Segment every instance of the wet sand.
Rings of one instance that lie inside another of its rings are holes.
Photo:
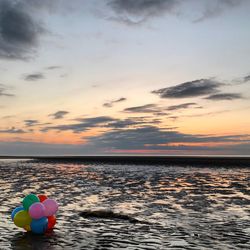
[[[173,164],[165,165],[115,164],[96,162],[86,163],[82,162],[34,161],[11,159],[13,160],[0,160],[0,205],[1,220],[0,225],[0,249],[127,249],[250,249],[250,165],[242,167],[227,168],[216,166],[196,167]],[[58,222],[53,233],[43,236],[38,236],[23,232],[12,223],[10,219],[11,210],[20,204],[22,197],[31,192],[36,193],[45,193],[59,202]]]

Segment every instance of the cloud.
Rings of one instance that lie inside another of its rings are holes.
[[[152,113],[155,115],[161,116],[165,115],[169,115],[169,113],[164,112],[167,111],[172,111],[176,110],[185,109],[192,107],[192,106],[197,106],[197,109],[202,107],[196,105],[198,104],[197,103],[189,102],[191,103],[185,103],[177,105],[173,105],[166,108],[158,106],[159,105],[153,104],[148,104],[141,106],[130,107],[123,110],[123,112],[128,113]]]
[[[38,40],[40,36],[44,31],[41,25],[34,17],[31,13],[30,6],[24,1],[14,1],[0,0],[0,58],[11,59],[26,59],[34,54],[34,50],[38,44]]]
[[[89,144],[74,145],[70,144],[53,144],[24,141],[20,139],[16,138],[16,141],[10,142],[0,142],[0,151],[2,155],[18,155],[22,156],[43,155],[80,155],[78,156],[87,155],[99,154],[101,155],[110,154],[114,155],[116,153],[120,154],[126,152],[126,150],[122,150],[120,151],[113,148],[103,148],[92,146]],[[188,152],[198,154],[204,154],[204,152],[207,154],[226,154],[230,155],[234,154],[247,155],[249,154],[250,147],[250,143],[245,143],[234,145],[226,145],[218,147],[214,147],[194,146],[181,145],[177,146],[166,146],[162,149],[163,150],[159,149],[148,151],[152,154],[162,154],[163,152],[166,154],[171,154],[175,153],[181,155],[188,150]],[[139,153],[134,149],[126,149],[129,153]],[[145,154],[148,147],[144,147],[141,151]],[[167,151],[162,151],[165,149]]]
[[[155,104],[145,104],[147,105],[140,106],[130,107],[123,110],[123,112],[130,113],[151,113],[159,111],[159,109],[157,105]]]
[[[57,6],[58,8],[56,1],[46,0],[18,0],[23,4],[28,7],[31,8],[39,10],[54,11]],[[60,0],[60,3],[63,4],[64,4],[65,1]]]
[[[15,94],[11,94],[7,92],[6,92],[8,88],[6,85],[2,84],[0,84],[0,98],[2,96],[9,97],[13,97],[14,95]]]
[[[53,126],[48,126],[41,129],[42,132],[46,132],[50,130],[65,131],[73,131],[74,133],[78,133],[86,131],[92,128],[107,128],[116,130],[117,129],[133,127],[141,127],[146,125],[159,124],[161,121],[158,119],[153,119],[150,117],[133,117],[124,119],[114,118],[107,116],[98,116],[100,117],[80,118],[74,120],[79,122],[78,123],[68,124],[64,124]]]
[[[221,94],[217,94],[211,95],[205,98],[205,99],[217,101],[224,100],[228,100],[241,99],[243,98],[241,94],[237,93],[219,93]]]
[[[172,111],[182,109],[186,109],[190,107],[198,105],[196,104],[198,103],[193,103],[194,102],[190,103],[184,103],[182,104],[169,106],[167,109],[168,111]]]
[[[113,128],[124,128],[137,125],[141,125],[145,123],[143,121],[139,121],[134,119],[125,119],[123,120],[118,120],[107,124],[106,127]]]
[[[249,135],[240,135],[218,136],[205,135],[193,134],[187,134],[179,132],[175,130],[171,129],[160,128],[155,126],[145,126],[137,128],[129,129],[120,129],[106,132],[100,136],[96,136],[87,138],[89,140],[88,144],[95,147],[102,148],[129,150],[144,149],[152,149],[156,150],[161,149],[173,149],[177,147],[172,145],[175,143],[188,145],[188,143],[195,144],[202,149],[209,148],[206,146],[200,146],[203,143],[223,143],[226,145],[229,143],[233,143],[241,141],[243,143],[249,143],[250,141]],[[191,147],[185,146],[185,148],[193,148]]]
[[[75,4],[70,3],[71,1],[62,0],[58,1],[44,0],[0,0],[0,58],[4,59],[23,60],[29,59],[35,55],[40,39],[42,35],[48,33],[46,27],[45,28],[42,21],[42,13],[46,12],[47,13],[52,14],[62,9],[64,14],[67,11],[72,10]]]
[[[233,79],[231,85],[234,86],[245,84],[249,82],[250,80],[250,75],[249,74],[242,77]]]
[[[75,120],[79,122],[78,123],[70,124],[65,124],[54,126],[45,127],[40,131],[45,132],[46,132],[50,130],[65,131],[72,131],[75,133],[79,133],[88,130],[88,129],[102,125],[104,127],[105,123],[106,125],[110,122],[116,121],[117,120],[108,116],[98,116],[100,117],[83,118],[77,119]]]
[[[86,147],[83,145],[61,144],[57,144],[41,143],[37,142],[23,141],[19,138],[20,139],[16,138],[16,141],[12,142],[1,142],[0,140],[0,149],[1,155],[18,155],[22,156],[24,155],[28,156],[33,155],[67,155],[71,154],[73,155],[94,154],[92,153],[97,151],[92,148],[88,147]]]
[[[127,151],[131,153],[138,151],[145,152],[150,149],[153,152],[158,153],[165,150],[170,151],[176,150],[180,153],[185,152],[205,152],[209,151],[217,153],[220,152],[224,153],[225,152],[243,153],[249,152],[250,146],[250,134],[245,134],[221,136],[210,135],[192,134],[183,133],[176,130],[176,128],[162,128],[150,125],[145,125],[137,127],[133,127],[133,118],[119,121],[112,118],[102,116],[104,117],[96,117],[81,119],[83,121],[76,124],[64,125],[51,127],[52,129],[73,130],[74,132],[78,132],[86,130],[91,127],[102,126],[104,127],[110,125],[113,129],[96,136],[82,137],[85,143],[80,145],[52,144],[34,143],[26,141],[20,142],[0,143],[1,152],[10,152],[24,154],[24,148],[27,154],[35,153],[40,154],[66,154],[73,153],[77,154],[92,153],[118,152]],[[6,130],[0,130],[1,133],[24,133],[24,131],[13,128]],[[144,117],[138,118],[134,122],[138,121],[144,122]],[[11,148],[7,146],[11,144]],[[19,148],[21,150],[13,150]]]
[[[219,0],[215,1],[209,1],[205,7],[200,17],[193,22],[201,22],[208,19],[214,18],[219,16],[224,12],[229,9],[232,9],[237,7],[244,1],[240,0]]]
[[[205,20],[218,17],[226,11],[238,7],[243,2],[247,3],[247,1],[239,0],[224,0],[202,1],[197,1],[189,2],[188,9],[185,5],[187,1],[181,0],[112,0],[108,2],[108,6],[113,10],[114,15],[109,18],[109,20],[125,24],[130,26],[134,25],[138,25],[152,18],[159,16],[165,15],[166,14],[178,16],[188,16],[186,15],[192,13],[192,9],[198,9],[199,13],[199,17],[192,21],[195,23],[205,21]]]
[[[176,6],[179,5],[180,0],[125,0],[127,1],[121,0],[111,0],[108,4],[112,9],[114,11],[115,15],[108,19],[119,22],[121,22],[128,25],[136,25],[141,23],[153,17],[154,17],[168,13],[172,13]]]
[[[107,108],[113,107],[113,105],[117,103],[126,101],[127,99],[123,97],[121,98],[120,98],[116,100],[110,101],[103,104],[104,107],[109,107]]]
[[[112,128],[115,129],[125,128],[139,126],[153,124],[159,124],[160,122],[160,120],[158,119],[148,119],[145,117],[131,117],[133,118],[122,119],[118,119],[107,124],[106,127]]]
[[[34,120],[28,119],[29,120],[24,120],[25,126],[28,127],[34,126],[38,124],[39,123],[38,120]]]
[[[160,89],[153,91],[152,92],[152,93],[157,94],[162,98],[184,98],[191,97],[202,96],[215,93],[218,92],[218,88],[224,84],[212,79],[200,79],[198,80],[197,80],[186,82],[170,87]]]
[[[248,75],[244,77],[243,80],[245,82],[246,82],[250,81],[250,75]]]
[[[3,116],[2,119],[10,119],[16,117],[12,115],[6,115],[8,116]]]
[[[52,114],[49,114],[50,117],[53,117],[53,119],[60,119],[64,118],[65,114],[66,115],[70,113],[67,111],[58,111]]]
[[[91,126],[95,124],[98,124],[108,122],[109,122],[117,120],[113,118],[108,116],[98,116],[98,117],[82,118],[78,118],[74,120],[79,121]]]
[[[17,129],[14,127],[13,127],[9,129],[4,129],[0,130],[0,133],[15,134],[20,134],[27,133],[25,131],[21,129]]]
[[[46,67],[47,70],[53,70],[60,69],[62,67],[60,66],[55,65],[53,66]]]
[[[181,116],[184,117],[199,117],[206,116],[210,116],[226,113],[231,112],[231,110],[223,110],[219,111],[209,112],[197,114],[187,115]]]
[[[45,78],[44,74],[42,73],[32,73],[34,74],[29,74],[24,77],[25,80],[28,81],[35,81],[40,80]]]

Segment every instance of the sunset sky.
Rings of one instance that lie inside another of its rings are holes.
[[[250,1],[246,0],[60,0],[0,0],[0,155],[33,155],[138,154],[210,154],[215,155],[234,154],[245,155],[250,153]]]

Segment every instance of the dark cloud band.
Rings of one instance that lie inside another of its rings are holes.
[[[140,106],[130,107],[123,110],[123,112],[130,113],[149,113],[158,112],[159,110],[158,106],[155,104],[145,104],[147,105]]]
[[[151,17],[158,16],[163,14],[172,12],[174,8],[178,5],[180,1],[178,0],[125,0],[127,1],[121,0],[111,0],[108,4],[114,11],[115,12],[115,16],[114,16],[109,19],[116,21],[126,24],[130,25],[134,25],[139,24],[151,18]]]
[[[158,95],[162,98],[186,98],[191,97],[202,96],[215,93],[218,92],[218,88],[223,85],[223,84],[215,80],[209,79],[198,79],[200,80],[189,81],[191,82],[186,82],[170,87],[159,89],[151,92]]]
[[[237,93],[219,93],[221,94],[217,94],[211,95],[205,98],[205,99],[217,101],[224,100],[230,100],[241,99],[243,98],[241,94]]]
[[[103,104],[104,107],[108,107],[109,108],[113,107],[114,104],[126,101],[127,99],[123,97],[112,101],[107,102]]]
[[[54,113],[48,115],[54,119],[61,119],[65,117],[65,115],[69,114],[69,112],[67,111],[61,110]]]
[[[24,77],[25,80],[28,81],[37,81],[45,78],[44,74],[42,73],[32,73],[34,74],[29,74],[25,76]]]
[[[34,52],[34,50],[38,43],[39,36],[43,33],[43,29],[39,22],[35,19],[31,13],[30,6],[24,1],[14,1],[0,0],[0,58],[15,59],[24,59],[30,57]]]
[[[20,134],[27,133],[25,131],[21,129],[16,129],[15,127],[11,127],[13,128],[0,130],[0,133],[9,134]]]

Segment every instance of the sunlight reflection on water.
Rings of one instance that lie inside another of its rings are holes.
[[[53,163],[49,164],[29,161],[12,161],[0,161],[1,220],[0,225],[0,249],[33,249],[39,245],[41,249],[113,249],[120,249],[126,247],[130,249],[177,249],[181,247],[188,249],[250,249],[250,226],[249,222],[250,202],[250,170],[246,168],[225,169],[221,168],[205,168],[154,166],[72,164]],[[14,226],[10,219],[11,210],[20,204],[22,198],[30,192],[37,193],[45,193],[60,202],[57,226],[52,235],[36,236],[25,233]],[[109,218],[84,218],[79,215],[80,211],[105,209],[129,215],[143,222],[134,224],[127,221]]]

